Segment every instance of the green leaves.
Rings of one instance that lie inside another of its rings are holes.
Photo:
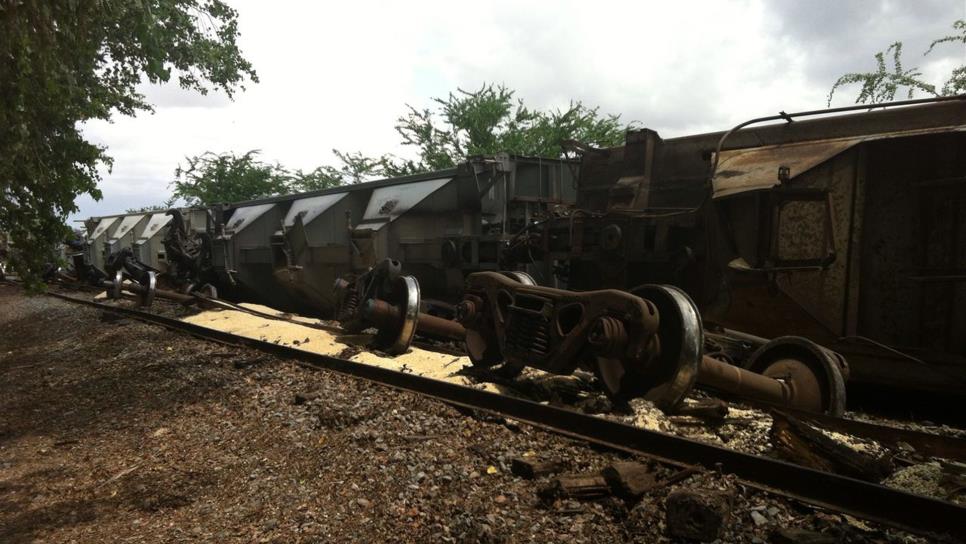
[[[832,99],[836,90],[845,85],[862,84],[855,103],[876,103],[892,101],[901,89],[905,89],[907,98],[912,98],[917,90],[935,96],[953,95],[966,91],[966,65],[955,68],[940,91],[937,87],[922,80],[922,73],[916,68],[904,69],[901,58],[903,43],[898,41],[892,44],[883,52],[875,53],[876,69],[872,72],[858,72],[843,74],[833,85],[828,96],[827,105],[831,105]],[[960,34],[946,36],[933,41],[923,55],[928,55],[938,44],[961,42],[966,44],[966,21],[958,20],[953,23],[953,28]],[[892,69],[887,67],[885,59],[891,53]]]
[[[210,152],[187,159],[187,165],[178,167],[175,172],[175,180],[170,184],[173,189],[172,203],[178,199],[184,199],[189,205],[198,205],[244,201],[274,195],[327,189],[347,183],[362,181],[363,174],[378,170],[378,160],[364,158],[358,155],[336,153],[343,162],[343,167],[321,166],[307,173],[299,169],[291,171],[278,164],[268,164],[257,159],[259,150],[251,150],[240,156],[230,153],[217,154]]]
[[[966,92],[966,65],[955,68],[952,72],[949,79],[945,82],[941,91],[943,95],[953,95]],[[933,41],[924,55],[928,54],[934,49],[936,45],[947,43],[961,43],[966,44],[966,20],[959,19],[953,25],[953,29],[959,32],[959,34],[949,35]]]
[[[596,108],[588,108],[578,101],[572,101],[566,110],[537,111],[526,107],[522,101],[514,98],[514,92],[501,85],[484,84],[479,90],[470,92],[460,89],[444,98],[434,98],[438,111],[410,109],[408,114],[399,118],[396,128],[403,138],[403,144],[417,147],[420,159],[416,168],[431,170],[451,167],[471,156],[507,152],[512,154],[547,157],[559,157],[562,153],[561,141],[573,139],[601,147],[620,145],[627,127],[619,122],[619,116],[601,116]]]
[[[410,105],[407,112],[397,120],[396,128],[404,145],[416,148],[418,160],[404,160],[389,154],[376,158],[367,158],[358,153],[336,153],[343,162],[342,177],[343,182],[416,173],[450,168],[472,156],[505,152],[518,155],[549,157],[561,157],[563,152],[561,143],[566,140],[576,140],[597,147],[609,147],[620,145],[629,126],[622,123],[617,115],[601,115],[598,108],[588,108],[578,101],[571,101],[567,109],[544,111],[530,109],[520,100],[514,98],[515,92],[501,85],[484,84],[479,90],[471,91],[460,89],[444,98],[432,98],[435,108],[417,109]]]
[[[209,152],[199,156],[187,159],[187,166],[179,165],[175,172],[175,180],[170,184],[174,189],[173,198],[182,198],[190,205],[196,205],[235,202],[284,193],[288,188],[288,174],[279,164],[271,165],[257,160],[258,150],[251,150],[238,157],[232,153],[218,154]]]
[[[503,86],[483,85],[479,90],[471,92],[460,89],[444,98],[432,98],[436,109],[417,109],[411,106],[397,121],[396,129],[404,145],[416,147],[418,159],[408,160],[388,154],[372,158],[359,152],[333,151],[341,164],[337,166],[325,165],[308,172],[287,170],[279,165],[267,165],[256,160],[257,151],[250,151],[242,156],[209,153],[188,160],[188,166],[177,168],[174,198],[183,198],[192,204],[241,201],[280,193],[315,191],[374,179],[395,177],[451,168],[475,155],[490,155],[503,152],[519,155],[547,157],[559,157],[564,153],[560,143],[566,140],[576,140],[597,147],[620,146],[627,128],[616,115],[600,115],[598,108],[589,108],[573,100],[565,110],[538,111],[530,109],[514,97],[514,92]]]
[[[100,199],[98,169],[112,164],[104,148],[87,142],[78,129],[79,124],[92,119],[109,120],[114,114],[131,115],[151,107],[135,89],[142,79],[157,83],[169,80],[176,73],[180,86],[204,93],[216,88],[232,96],[246,80],[257,81],[257,75],[237,46],[237,13],[220,0],[103,0],[84,2],[9,1],[0,3],[0,157],[0,230],[8,231],[17,249],[16,271],[29,282],[35,282],[67,231],[63,221],[77,209],[73,200],[84,192]]]

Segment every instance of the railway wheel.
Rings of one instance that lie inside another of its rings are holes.
[[[657,309],[659,320],[657,335],[660,346],[660,354],[643,368],[612,357],[595,357],[594,371],[609,397],[619,403],[626,403],[630,398],[641,397],[651,401],[661,410],[669,412],[676,410],[695,383],[703,350],[703,331],[700,315],[694,302],[682,291],[676,287],[663,285],[644,285],[633,289],[631,293],[651,302]]]
[[[143,290],[140,292],[139,299],[140,305],[144,307],[150,307],[153,303],[157,286],[157,276],[155,271],[147,271],[146,285],[141,286]]]
[[[845,412],[846,400],[845,382],[848,370],[844,359],[838,354],[802,337],[786,336],[773,339],[754,352],[745,363],[745,367],[749,370],[783,382],[790,391],[789,406],[804,410],[836,416],[840,416]]]
[[[517,281],[522,284],[530,286],[536,286],[537,284],[533,277],[526,272],[518,271],[501,271],[501,275],[502,274]]]
[[[406,352],[411,343],[416,330],[420,304],[420,292],[418,282],[412,276],[397,276],[392,280],[389,291],[384,294],[383,299],[388,303],[400,309],[399,318],[394,323],[380,327],[372,342],[372,346],[391,355],[398,355]]]
[[[124,278],[122,270],[117,270],[114,277],[111,285],[110,296],[113,299],[118,300],[122,298],[123,280]]]

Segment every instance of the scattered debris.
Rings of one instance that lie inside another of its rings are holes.
[[[26,303],[10,304],[0,288],[0,367],[16,375],[4,382],[0,402],[8,416],[1,430],[6,454],[0,462],[0,477],[15,484],[0,489],[0,500],[23,507],[0,512],[0,541],[204,540],[219,541],[371,540],[512,542],[532,540],[585,542],[660,541],[672,532],[673,505],[665,497],[686,487],[700,496],[708,494],[707,474],[670,489],[696,471],[690,469],[671,474],[664,465],[653,465],[655,483],[634,506],[614,496],[615,489],[598,471],[626,463],[626,457],[493,417],[466,417],[452,406],[324,372],[310,372],[279,359],[240,372],[231,362],[260,356],[246,347],[231,350],[133,321],[123,334],[98,326],[91,310],[61,309],[58,302],[34,296]],[[792,501],[734,484],[732,512],[717,536],[723,542],[761,542],[775,526],[796,526],[819,535],[858,531],[850,517],[817,512]],[[550,508],[534,500],[534,483],[510,475],[516,458],[532,462],[535,457],[604,479],[607,495],[586,503],[563,497]],[[730,434],[730,445],[745,451],[769,451],[770,415],[732,403],[723,423],[699,436],[710,441]],[[96,494],[107,501],[90,501],[92,489],[139,457],[145,464]],[[645,401],[639,407],[663,429],[699,437],[693,430],[682,431]],[[868,522],[875,534],[862,540],[916,542]],[[749,517],[751,503],[769,523],[758,528]],[[312,348],[339,350],[321,336],[312,336]],[[955,479],[958,468],[940,463],[940,478]],[[9,367],[38,360],[43,372]],[[38,321],[68,322],[71,327],[37,327]],[[147,360],[143,355],[158,345],[170,347]],[[59,524],[46,513],[61,512],[70,523]],[[64,441],[77,445],[62,451],[49,447]],[[44,310],[20,315],[22,305]],[[152,433],[163,427],[163,439],[150,440]],[[307,337],[297,330],[286,342]],[[439,365],[453,363],[448,355]]]
[[[708,489],[677,489],[668,494],[665,503],[668,535],[674,538],[691,539],[706,542],[714,541],[720,537],[723,528],[730,518],[734,500],[734,491],[730,489],[726,490]]]
[[[617,495],[627,499],[638,499],[650,490],[655,487],[657,481],[651,469],[646,465],[635,462],[619,462],[606,467],[601,474]]]
[[[943,477],[943,467],[938,461],[932,461],[899,469],[886,479],[882,481],[883,485],[913,493],[941,499],[945,499],[946,493],[941,484]]]
[[[755,525],[756,526],[760,527],[760,526],[768,524],[769,522],[768,518],[763,515],[763,514],[756,510],[750,511],[750,516]]]
[[[583,499],[593,499],[605,497],[611,494],[611,488],[603,476],[599,474],[570,474],[560,476],[551,480],[550,484],[538,491],[539,496],[545,500],[551,500],[564,498]]]
[[[953,501],[958,502],[963,498],[964,492],[966,492],[966,464],[957,462],[940,461],[943,470],[940,484],[946,492],[946,498]]]
[[[677,414],[683,416],[689,416],[704,419],[712,423],[722,423],[728,415],[729,408],[727,403],[719,399],[707,398],[685,403],[678,409]]]
[[[511,472],[515,475],[527,479],[534,479],[550,475],[564,471],[567,467],[566,463],[554,460],[548,461],[533,460],[525,458],[515,458],[511,460]]]
[[[97,487],[101,487],[108,484],[116,481],[130,474],[135,471],[141,467],[142,463],[139,463],[120,471],[113,476],[107,480],[103,482]]]
[[[874,456],[854,448],[844,441],[831,438],[825,433],[801,421],[786,414],[775,412],[770,437],[776,453],[779,457],[804,466],[827,472],[836,473],[874,482],[878,482],[893,472],[894,468],[890,459],[886,455]]]

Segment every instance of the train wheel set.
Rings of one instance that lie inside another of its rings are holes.
[[[801,337],[782,337],[761,345],[741,367],[704,354],[704,333],[699,311],[686,293],[670,285],[644,285],[630,292],[614,290],[575,292],[539,286],[524,272],[478,272],[467,277],[466,293],[450,320],[422,311],[418,280],[402,274],[399,262],[388,259],[357,278],[340,278],[336,283],[339,321],[348,332],[376,329],[371,348],[393,355],[406,352],[416,335],[460,341],[474,365],[488,367],[502,364],[512,374],[528,366],[556,374],[569,374],[579,368],[595,373],[605,393],[620,405],[640,396],[673,413],[696,384],[734,395],[792,408],[840,416],[845,410],[847,366],[843,357]]]

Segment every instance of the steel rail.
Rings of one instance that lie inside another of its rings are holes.
[[[54,297],[122,315],[208,340],[256,349],[273,355],[298,361],[312,368],[326,369],[439,400],[454,405],[508,417],[536,427],[587,442],[685,467],[699,465],[733,474],[752,487],[918,534],[944,535],[966,541],[966,507],[847,477],[815,470],[782,461],[731,450],[714,445],[628,425],[558,407],[551,406],[411,374],[305,351],[292,347],[244,337],[159,315],[72,297],[58,293],[47,293]]]
[[[912,446],[916,453],[928,456],[937,457],[966,462],[966,440],[915,430],[878,424],[864,421],[833,416],[751,401],[742,398],[737,400],[768,412],[783,413],[825,429],[865,438],[895,446],[902,442]]]

